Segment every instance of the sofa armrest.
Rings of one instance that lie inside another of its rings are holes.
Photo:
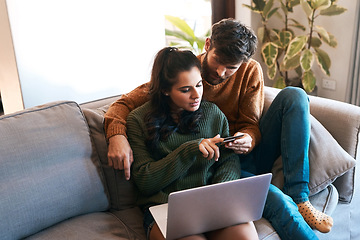
[[[320,121],[325,128],[329,131],[343,149],[347,152],[356,160],[360,159],[359,153],[360,147],[359,139],[360,137],[360,107],[343,102],[317,97],[310,97],[310,106],[311,114]],[[352,198],[355,186],[355,169],[353,168],[345,174],[337,179],[334,183],[339,192],[339,200],[343,202],[350,202]]]
[[[310,107],[311,113],[317,120],[321,122],[324,127],[328,130],[337,141],[354,159],[359,160],[360,157],[358,153],[359,147],[360,121],[360,107],[346,103],[334,100],[327,99],[319,97],[310,96]]]

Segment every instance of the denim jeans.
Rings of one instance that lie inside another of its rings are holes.
[[[304,220],[298,210],[296,203],[307,201],[309,193],[308,185],[309,181],[309,169],[308,152],[310,137],[309,101],[307,95],[302,89],[293,87],[287,87],[281,91],[274,100],[268,110],[260,121],[260,129],[262,136],[261,142],[256,147],[251,154],[245,156],[241,156],[242,160],[243,177],[249,176],[249,172],[256,174],[260,174],[270,172],[276,159],[281,155],[282,156],[284,177],[284,187],[282,191],[275,186],[271,185],[269,191],[265,206],[263,215],[272,225],[282,239],[318,239],[314,232]]]

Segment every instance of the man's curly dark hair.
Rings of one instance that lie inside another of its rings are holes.
[[[253,31],[249,28],[240,22],[234,19],[228,18],[229,19],[224,19],[212,25],[212,31],[210,39],[210,50],[215,47],[215,53],[221,60],[223,64],[232,64],[240,62],[246,62],[252,57],[256,50],[257,46],[257,38]]]

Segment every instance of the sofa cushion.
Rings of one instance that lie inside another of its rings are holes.
[[[65,221],[29,237],[27,240],[53,240],[76,239],[96,240],[100,239],[115,240],[122,240],[126,239],[139,240],[145,240],[146,238],[144,229],[142,225],[142,214],[138,207],[117,212],[99,212],[82,215]]]
[[[46,228],[66,219],[82,214],[106,210],[109,206],[101,176],[99,161],[94,155],[88,126],[78,105],[73,102],[57,102],[29,109],[13,114],[0,117],[0,214],[1,218],[0,225],[0,239],[20,239]]]
[[[309,197],[310,202],[311,202],[314,207],[322,212],[326,213],[328,215],[332,215],[336,208],[339,202],[339,197],[338,192],[333,184],[330,184],[324,189],[318,193]]]
[[[111,208],[117,210],[121,210],[134,207],[135,205],[137,194],[137,189],[131,178],[128,182],[124,176],[124,170],[117,170],[113,168],[108,166],[107,151],[107,144],[103,126],[104,114],[109,106],[110,105],[106,105],[99,108],[92,109],[84,108],[82,109],[90,128],[92,138],[95,144],[101,163],[105,176],[108,190],[110,195]]]
[[[310,195],[313,195],[323,190],[337,178],[342,175],[355,166],[356,162],[337,142],[331,135],[322,125],[322,124],[312,116],[310,116],[311,122],[311,131],[309,153],[309,159],[310,173],[309,185]],[[273,184],[281,188],[282,188],[284,180],[282,169],[282,163],[279,158],[275,163],[272,171],[274,175]]]
[[[254,224],[258,234],[259,239],[262,240],[280,240],[280,238],[279,236],[270,223],[270,222],[265,219],[266,218],[262,218],[254,222]]]

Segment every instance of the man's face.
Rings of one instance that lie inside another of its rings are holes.
[[[204,59],[202,63],[202,73],[203,79],[212,84],[217,84],[222,82],[230,77],[238,70],[242,63],[243,62],[241,62],[234,64],[223,64],[221,60],[215,53],[215,49],[214,48],[206,52]]]

